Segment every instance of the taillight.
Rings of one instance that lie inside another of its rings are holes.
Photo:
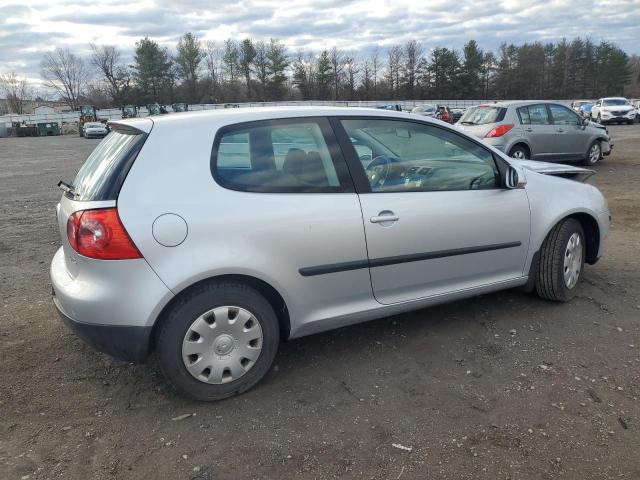
[[[117,208],[109,208],[78,211],[70,216],[67,223],[67,234],[71,247],[80,254],[87,257],[106,260],[117,260],[142,258],[141,254],[127,233],[118,216]]]
[[[498,126],[494,128],[489,132],[485,135],[485,138],[501,137],[502,136],[512,129],[515,126],[512,124],[504,124]]]

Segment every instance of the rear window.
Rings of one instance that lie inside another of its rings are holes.
[[[495,123],[502,121],[506,113],[506,108],[491,106],[479,106],[468,109],[460,119],[458,122],[462,124],[479,125]]]
[[[76,195],[75,199],[82,201],[93,201],[116,200],[121,186],[146,137],[144,133],[136,133],[113,131],[94,149],[78,172],[72,184]]]

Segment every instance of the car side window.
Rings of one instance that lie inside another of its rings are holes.
[[[554,104],[549,105],[554,124],[559,125],[577,125],[581,123],[578,116],[573,112],[569,109],[563,106]]]
[[[343,119],[341,122],[357,153],[361,154],[363,145],[367,146],[372,158],[360,159],[372,192],[433,191],[485,189],[499,188],[500,178],[493,156],[488,150],[472,141],[450,130],[425,124],[398,120],[374,119]]]
[[[223,128],[216,137],[212,157],[212,171],[216,180],[223,186],[234,190],[281,193],[336,192],[352,191],[353,187],[345,164],[336,147],[330,148],[335,142],[332,137],[333,134],[326,119],[297,118],[288,120],[278,120],[251,122]]]
[[[546,105],[542,104],[543,105],[531,105],[527,107],[529,115],[531,125],[547,125],[551,124],[549,119],[547,110]]]
[[[520,123],[524,125],[528,125],[532,123],[531,122],[529,115],[528,107],[521,107],[517,109],[518,116],[520,120]]]

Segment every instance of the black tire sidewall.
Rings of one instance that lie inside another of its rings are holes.
[[[218,400],[232,396],[247,390],[256,384],[269,370],[277,352],[280,334],[278,321],[271,305],[262,295],[252,288],[241,284],[214,284],[201,286],[188,293],[172,307],[164,318],[156,340],[156,356],[161,370],[173,386],[181,393],[196,400],[207,401]],[[187,330],[195,319],[207,311],[225,304],[244,308],[253,314],[260,324],[263,335],[263,345],[259,358],[250,370],[238,379],[225,384],[207,384],[196,379],[187,371],[182,358],[182,343]]]
[[[572,299],[575,295],[581,280],[584,267],[584,263],[586,252],[586,247],[583,228],[577,220],[573,219],[567,219],[561,227],[557,240],[553,246],[554,252],[553,251],[554,258],[553,259],[555,274],[554,282],[556,284],[554,289],[559,295],[558,300],[565,301]],[[575,233],[580,234],[580,239],[582,246],[582,255],[580,272],[578,280],[571,290],[567,286],[564,279],[564,257],[567,245],[570,238]]]
[[[514,146],[509,152],[509,157],[514,158],[513,155],[516,151],[522,151],[524,154],[524,158],[522,159],[528,160],[529,158],[528,152],[527,151],[524,147],[520,146]]]

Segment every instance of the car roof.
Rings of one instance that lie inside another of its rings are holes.
[[[109,122],[112,124],[129,125],[149,132],[150,127],[144,128],[144,123],[162,126],[197,123],[222,125],[272,119],[306,117],[349,116],[358,116],[387,117],[414,119],[418,118],[422,121],[448,125],[441,121],[403,112],[372,108],[354,107],[308,106],[282,106],[278,107],[255,107],[205,110],[176,113],[160,116],[136,118]]]
[[[524,101],[512,100],[503,101],[492,103],[486,103],[475,105],[474,106],[494,107],[498,107],[507,108],[511,106],[520,106],[542,104],[560,104],[562,103],[546,100],[528,100]]]

